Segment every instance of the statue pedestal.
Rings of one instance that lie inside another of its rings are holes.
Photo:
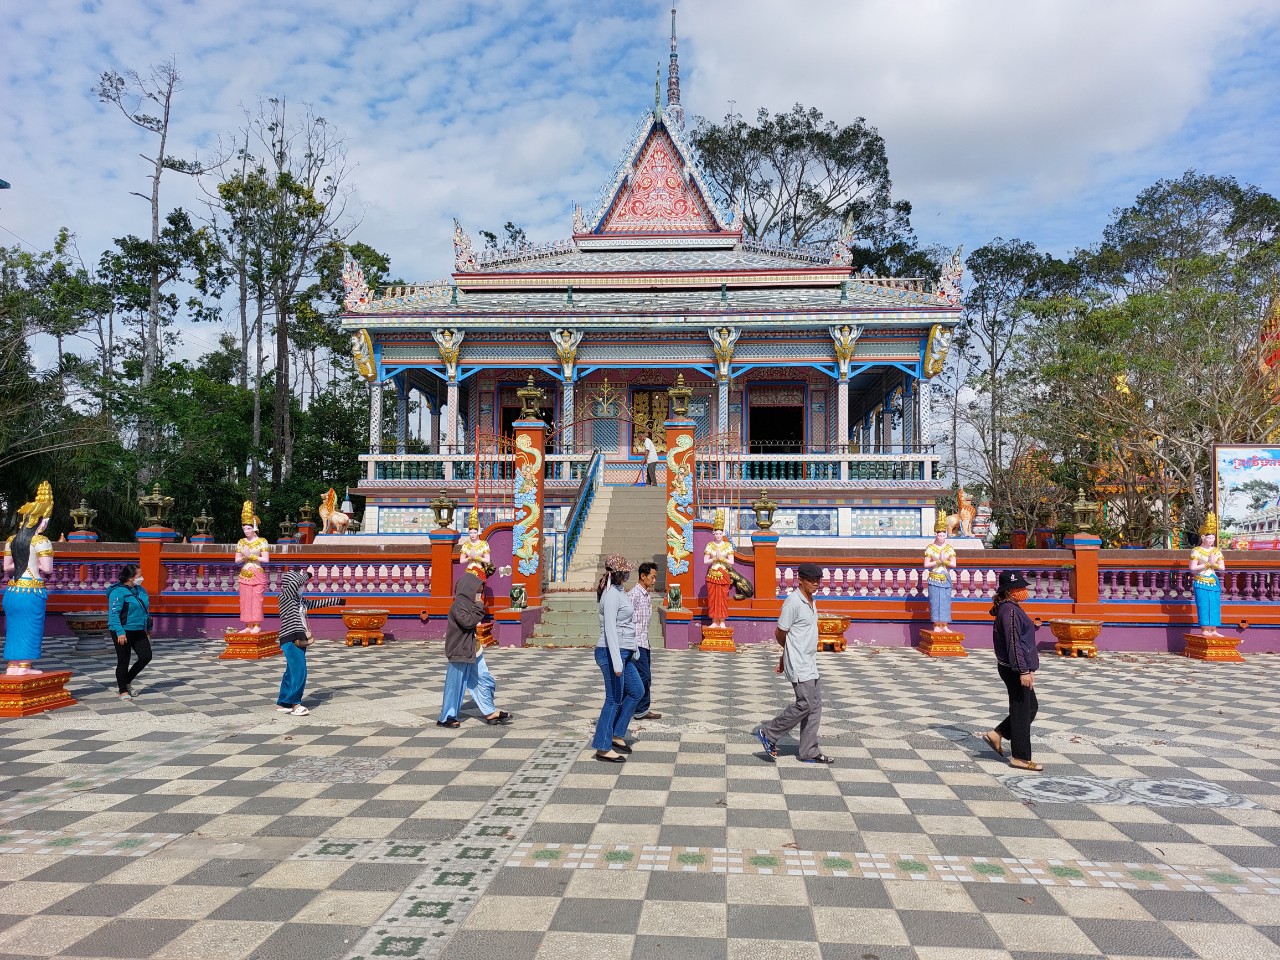
[[[851,622],[850,618],[837,616],[820,616],[818,624],[818,651],[829,650],[833,652],[845,652],[847,644],[843,634]]]
[[[1243,658],[1237,649],[1241,639],[1225,636],[1206,636],[1200,633],[1188,633],[1184,635],[1185,646],[1183,655],[1189,658],[1217,662],[1245,662]]]
[[[487,647],[495,645],[499,642],[494,635],[494,623],[491,621],[486,621],[477,625],[476,634],[476,638],[478,647]]]
[[[366,647],[370,645],[382,645],[384,641],[382,627],[386,624],[389,614],[389,610],[343,608],[342,617],[347,630],[345,641],[347,646],[361,645]]]
[[[940,632],[927,629],[920,629],[920,637],[919,650],[926,655],[933,657],[967,657],[967,653],[963,647],[964,635],[960,633],[951,631]]]
[[[699,650],[711,652],[736,652],[736,646],[733,639],[733,629],[729,627],[719,628],[705,625],[702,629],[702,640],[699,646]]]
[[[282,655],[278,631],[264,631],[257,633],[228,630],[224,635],[224,641],[228,644],[218,659],[231,659],[256,660]]]
[[[25,717],[59,708],[73,705],[77,702],[64,687],[72,676],[72,671],[51,671],[40,674],[15,676],[0,675],[0,717],[11,718]]]
[[[1096,640],[1102,628],[1102,621],[1070,619],[1049,621],[1050,628],[1057,641],[1055,648],[1057,654],[1061,656],[1081,656],[1092,658],[1097,656]]]

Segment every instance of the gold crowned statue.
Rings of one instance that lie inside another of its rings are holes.
[[[1221,625],[1221,586],[1219,574],[1225,570],[1225,559],[1217,544],[1219,529],[1216,513],[1209,513],[1200,529],[1201,543],[1191,551],[1188,569],[1192,576],[1193,595],[1196,607],[1198,627],[1205,636],[1221,636],[1218,629]]]
[[[951,618],[951,605],[953,589],[953,571],[957,564],[956,550],[947,543],[953,520],[939,511],[934,528],[935,535],[934,542],[926,546],[923,565],[928,572],[927,588],[933,631],[946,634]]]
[[[725,534],[725,511],[717,508],[714,518],[712,539],[704,549],[704,562],[709,565],[706,578],[708,615],[713,627],[724,628],[726,624],[730,585],[735,553],[732,543],[727,540]]]
[[[241,567],[238,579],[240,615],[248,633],[260,633],[263,619],[264,594],[267,582],[265,566],[269,561],[269,543],[257,533],[260,522],[255,513],[252,501],[246,500],[243,505],[241,521],[244,536],[238,541],[235,562]]]
[[[53,507],[52,487],[47,480],[39,484],[35,499],[19,508],[19,523],[17,532],[6,540],[3,559],[3,570],[7,583],[3,596],[2,605],[5,616],[5,638],[3,655],[8,664],[5,674],[10,676],[42,674],[31,665],[41,657],[47,598],[45,580],[53,572],[53,546],[44,533],[49,523]]]
[[[484,580],[493,570],[490,548],[487,542],[480,537],[480,523],[478,511],[474,506],[469,512],[467,524],[468,534],[460,549],[460,560],[466,572],[472,573]]]

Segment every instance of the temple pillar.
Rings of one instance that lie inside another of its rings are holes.
[[[931,425],[931,412],[932,384],[926,380],[916,391],[918,424],[918,443],[927,446],[932,444]]]
[[[915,420],[916,392],[913,378],[905,378],[902,391],[903,431],[903,442],[904,450],[911,450],[915,443]]]
[[[834,452],[845,456],[849,451],[849,384],[847,375],[842,375],[837,381],[837,420],[835,444]],[[839,468],[839,479],[844,480],[849,479],[848,474],[849,463],[847,459],[842,459]]]
[[[439,454],[443,452],[441,440],[441,433],[443,422],[441,409],[437,406],[434,403],[429,413],[430,423],[430,435],[431,439],[428,449],[435,454]]]
[[[882,453],[891,453],[893,424],[893,417],[892,394],[888,394],[881,406],[880,441]]]
[[[723,437],[729,432],[729,378],[720,376],[717,381],[718,392],[717,401],[717,432]]]
[[[381,382],[370,383],[369,449],[372,455],[381,454],[383,386]]]
[[[572,378],[566,378],[562,385],[560,425],[560,452],[567,453],[573,453],[575,448],[575,440],[574,433],[576,427],[571,426],[575,421],[575,386]]]
[[[696,424],[689,419],[669,419],[664,423],[667,446],[666,492],[667,496],[666,517],[667,537],[666,569],[667,599],[662,605],[665,628],[665,644],[668,649],[689,649],[693,613],[684,605],[684,600],[695,596],[693,527],[695,495],[695,455],[693,443]],[[721,381],[722,397],[727,393],[727,381]],[[674,516],[682,518],[677,527]],[[727,403],[721,410],[727,414]]]
[[[407,378],[404,374],[400,374],[395,381],[397,392],[397,408],[396,441],[397,454],[402,455],[407,454],[407,445],[409,425],[408,410],[408,385]]]
[[[446,405],[448,412],[445,423],[444,452],[453,454],[459,452],[458,446],[460,437],[459,384],[455,377],[448,380]]]
[[[541,550],[544,521],[545,454],[547,425],[538,419],[521,419],[514,422],[515,455],[513,553],[515,568],[512,572],[512,585],[524,587],[526,607],[535,608],[541,605],[543,575]]]

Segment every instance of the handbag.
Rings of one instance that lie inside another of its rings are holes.
[[[314,638],[309,632],[303,636],[294,640],[293,643],[298,649],[305,650],[314,642]]]

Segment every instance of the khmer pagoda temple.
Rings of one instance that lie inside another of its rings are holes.
[[[940,282],[866,275],[851,268],[852,235],[843,235],[827,249],[777,247],[745,236],[740,211],[725,209],[707,182],[683,124],[674,27],[666,100],[643,114],[594,205],[576,208],[567,240],[480,250],[455,220],[455,269],[447,281],[370,291],[356,265],[348,263],[343,329],[352,335],[357,366],[370,385],[371,446],[356,489],[367,501],[362,534],[395,535],[428,531],[431,501],[443,488],[467,510],[475,501],[487,513],[480,480],[521,414],[520,388],[542,388],[541,416],[550,426],[546,450],[546,531],[562,528],[591,458],[600,451],[603,484],[632,484],[640,474],[646,430],[663,453],[669,389],[680,379],[693,393],[687,416],[697,425],[701,517],[727,504],[736,528],[751,530],[750,500],[764,488],[779,505],[774,529],[785,537],[874,538],[882,545],[932,536],[935,498],[943,488],[929,434],[929,378],[940,372],[960,310],[960,258],[958,250]],[[413,393],[432,426],[411,438],[409,409]],[[394,430],[381,423],[387,389],[397,397]]]

